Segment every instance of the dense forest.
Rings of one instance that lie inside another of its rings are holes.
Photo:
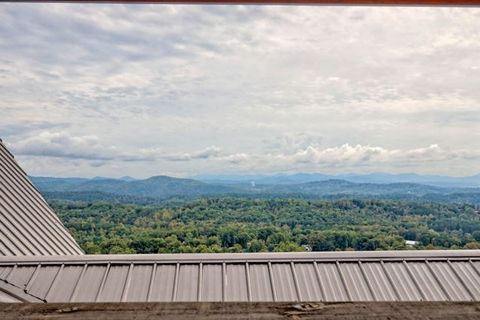
[[[258,199],[221,197],[190,200],[179,200],[153,204],[123,204],[104,201],[84,201],[50,200],[52,206],[64,223],[87,253],[152,253],[293,251],[374,250],[409,249],[404,240],[418,241],[417,249],[463,248],[480,248],[480,213],[475,206],[467,204],[449,204],[387,200],[317,200],[295,199]]]

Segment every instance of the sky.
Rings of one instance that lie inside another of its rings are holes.
[[[44,176],[110,177],[131,176],[139,178],[156,175],[189,176],[200,174],[261,174],[315,172],[334,174],[379,172],[432,174],[462,176],[480,174],[480,8],[273,6],[106,5],[92,4],[22,4],[0,3],[0,136],[29,175]]]

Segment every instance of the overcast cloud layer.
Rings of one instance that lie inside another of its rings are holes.
[[[202,173],[353,172],[413,172],[427,174],[470,175],[480,173],[480,10],[473,8],[408,8],[277,6],[206,6],[27,4],[0,4],[0,136],[17,156],[20,163],[31,175],[76,176],[131,176],[142,177],[161,174],[184,176]]]

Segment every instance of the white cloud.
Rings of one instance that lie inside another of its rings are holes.
[[[441,166],[463,163],[478,163],[480,159],[480,151],[444,148],[436,144],[425,147],[406,149],[389,149],[377,146],[344,144],[332,147],[322,147],[318,144],[299,147],[306,141],[312,141],[312,139],[298,139],[292,148],[279,148],[269,153],[249,153],[243,152],[229,153],[216,146],[211,146],[200,150],[180,153],[171,152],[161,148],[142,148],[125,150],[125,148],[103,144],[97,136],[73,136],[64,131],[56,132],[44,131],[34,136],[14,143],[7,143],[14,153],[31,165],[33,169],[46,170],[44,164],[55,163],[55,172],[69,171],[61,168],[71,166],[73,171],[91,169],[106,170],[130,166],[126,163],[136,163],[133,168],[153,164],[161,163],[165,165],[192,162],[198,167],[208,172],[217,172],[216,168],[225,168],[229,171],[248,172],[300,171],[313,172],[329,171],[334,172],[368,170],[374,168],[387,168],[391,170],[419,168],[432,165]],[[197,171],[175,173],[181,175],[197,173]],[[292,146],[291,140],[287,139],[287,145]],[[154,170],[152,174],[160,174]]]
[[[304,150],[298,152],[291,157],[294,163],[314,163],[323,166],[344,166],[348,165],[353,166],[365,164],[377,161],[384,161],[389,152],[385,149],[379,147],[363,146],[359,145],[351,146],[348,144],[341,145],[343,146],[322,149],[312,146],[310,146]]]
[[[232,164],[245,164],[251,161],[251,156],[245,153],[237,153],[229,155],[228,155],[222,158],[221,160],[224,160]]]
[[[152,161],[163,160],[177,162],[212,159],[227,160],[231,162],[235,162],[243,155],[233,154],[234,155],[226,154],[219,148],[215,146],[208,147],[201,150],[181,153],[169,152],[160,148],[143,148],[133,149],[127,152],[124,148],[102,144],[97,136],[73,136],[66,131],[56,132],[44,131],[33,136],[17,142],[13,144],[7,143],[17,155],[43,157],[47,157],[71,159],[76,160],[91,160],[93,165],[104,164],[109,161],[123,161],[127,162],[144,161]]]
[[[190,153],[173,154],[169,154],[162,156],[165,159],[171,161],[187,161],[201,159],[208,159],[217,158],[222,155],[220,154],[222,153],[220,148],[213,146],[201,150]]]
[[[331,167],[350,168],[354,168],[358,166],[367,166],[372,167],[384,164],[391,166],[415,166],[427,164],[431,162],[443,163],[454,160],[480,160],[480,152],[476,151],[456,150],[451,150],[443,148],[436,144],[431,145],[427,147],[411,149],[387,149],[381,147],[343,144],[342,146],[322,149],[317,147],[311,146],[292,155],[287,156],[283,155],[277,156],[281,160],[301,164],[307,163],[316,165],[320,168]]]
[[[101,144],[98,137],[93,135],[89,136],[72,136],[66,132],[52,132],[46,131],[39,134],[20,141],[16,143],[12,146],[14,152],[20,155],[74,159],[101,161],[119,160],[126,161],[150,161],[154,160],[146,150],[142,150],[138,153],[131,154],[131,155],[124,153],[114,146],[109,146]]]
[[[162,174],[188,175],[192,173],[250,171],[256,172],[325,170],[408,171],[450,174],[477,174],[480,170],[477,155],[470,150],[480,150],[480,97],[479,84],[480,8],[317,7],[313,6],[216,6],[29,4],[1,3],[0,12],[0,134],[25,160],[26,169],[39,174],[70,172],[77,175],[115,175],[119,172],[135,176]]]

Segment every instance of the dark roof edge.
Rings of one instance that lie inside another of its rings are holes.
[[[168,262],[172,261],[179,262],[240,261],[255,261],[294,260],[348,260],[371,259],[375,260],[382,259],[439,259],[472,258],[476,259],[480,258],[480,250],[407,250],[403,251],[355,251],[333,252],[303,252],[281,253],[225,253],[185,254],[139,254],[117,255],[82,255],[40,256],[0,256],[0,264],[13,263],[71,262],[150,262],[154,261],[163,262]]]

